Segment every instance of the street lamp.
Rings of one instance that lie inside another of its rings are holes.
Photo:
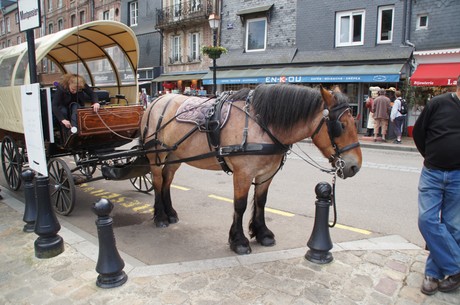
[[[217,47],[217,31],[219,27],[220,21],[220,19],[218,15],[213,13],[212,15],[211,13],[208,19],[210,27],[213,32],[213,47]],[[216,59],[217,58],[213,57],[213,81],[212,94],[216,96]]]

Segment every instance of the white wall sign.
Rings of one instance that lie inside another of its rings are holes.
[[[18,0],[18,10],[19,18],[20,32],[25,31],[29,29],[39,28],[41,24],[40,11],[40,5],[39,0]]]
[[[26,85],[21,86],[21,99],[22,107],[23,125],[24,129],[29,167],[44,176],[48,176],[46,156],[44,144],[41,109],[40,94],[40,86],[38,82],[34,84]]]

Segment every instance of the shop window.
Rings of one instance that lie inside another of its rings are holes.
[[[336,46],[340,47],[342,46],[346,46],[363,45],[364,41],[364,26],[365,12],[362,10],[358,11],[354,11],[342,12],[336,14]]]
[[[246,23],[246,52],[257,51],[263,51],[266,49],[267,39],[267,18],[262,18],[248,19]]]
[[[390,43],[392,42],[392,38],[394,17],[394,7],[392,6],[386,6],[384,7],[380,7],[379,9],[378,38],[377,42],[380,43]]]

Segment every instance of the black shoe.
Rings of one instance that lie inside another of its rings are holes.
[[[439,283],[439,291],[444,292],[451,292],[459,288],[460,286],[460,273],[458,273],[458,274],[450,276],[443,280]]]
[[[425,276],[421,288],[421,292],[427,295],[431,295],[435,294],[438,290],[439,282],[439,280],[429,276]]]
[[[393,143],[396,144],[400,144],[403,143],[399,140],[394,140]]]

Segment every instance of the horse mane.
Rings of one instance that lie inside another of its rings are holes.
[[[239,90],[231,94],[232,95],[228,98],[231,100],[235,101],[246,100],[246,99],[250,92],[250,89],[248,88],[243,88]]]
[[[291,130],[298,122],[311,120],[318,111],[322,105],[322,97],[319,90],[304,86],[281,84],[274,85],[259,85],[255,90],[253,96],[252,105],[259,122],[265,126],[269,126],[277,130]]]

